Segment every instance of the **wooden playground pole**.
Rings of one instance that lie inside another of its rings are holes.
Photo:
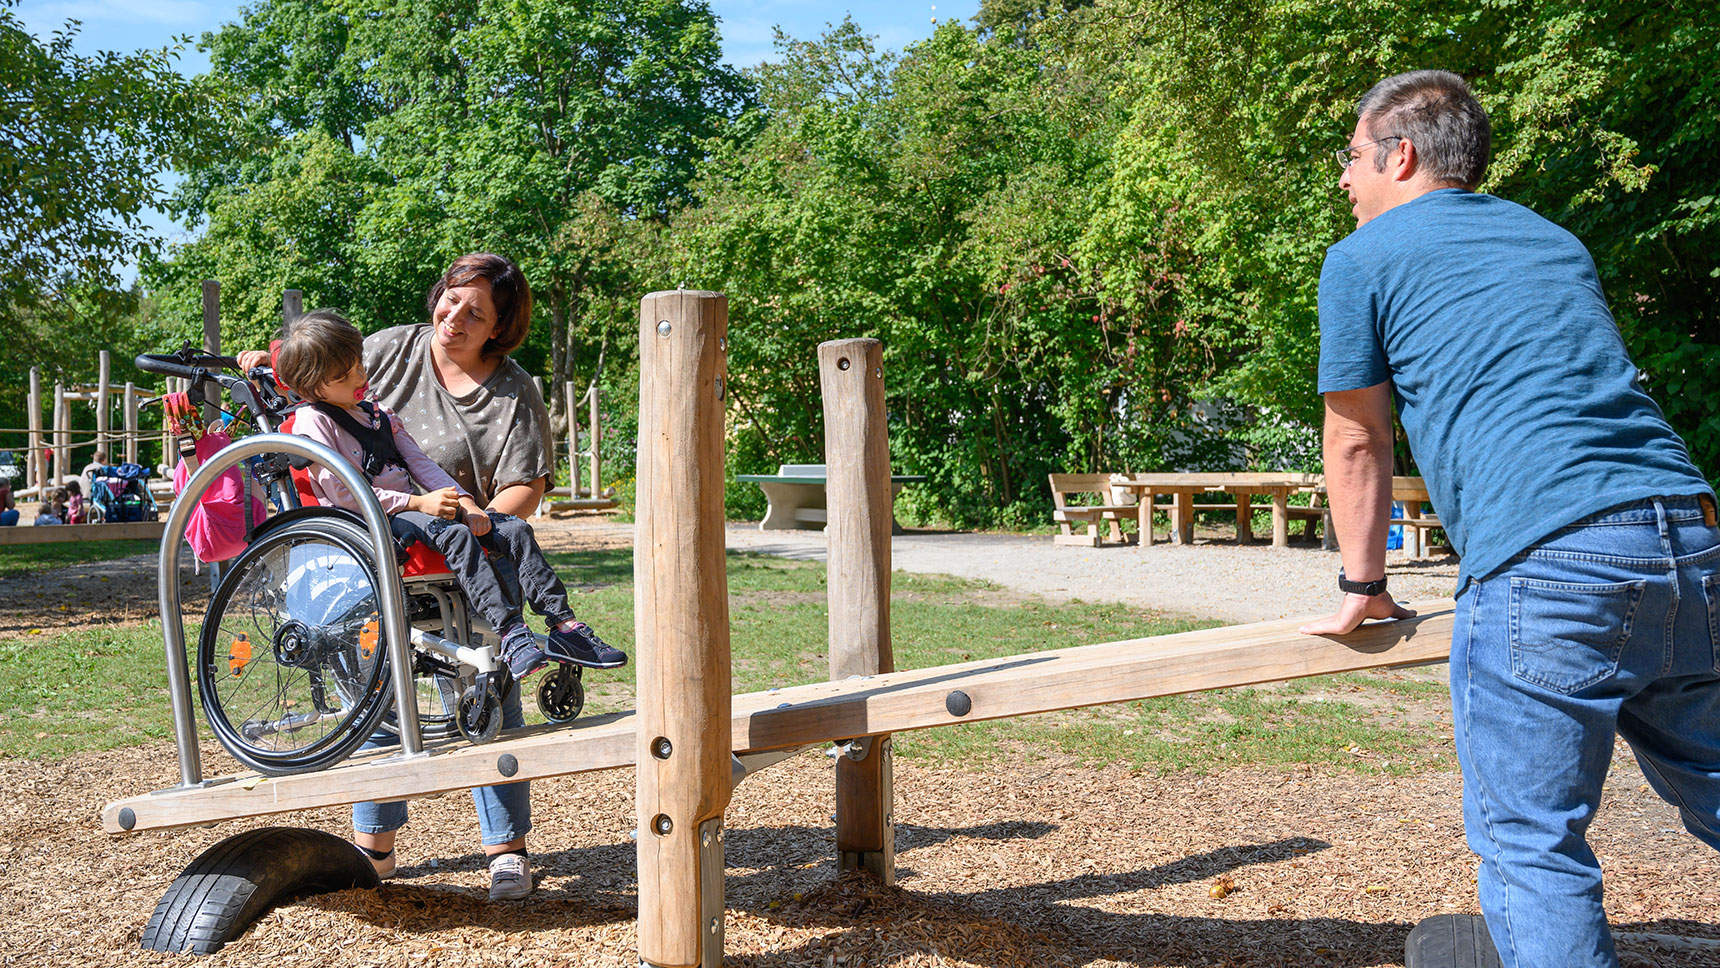
[[[211,354],[220,354],[219,297],[219,283],[214,280],[202,280],[203,322],[203,350]],[[205,425],[220,419],[219,407],[220,385],[211,380],[206,382],[203,388],[207,401],[203,409],[203,418]]]
[[[727,301],[721,293],[684,290],[652,293],[641,301],[640,391],[635,556],[637,699],[637,848],[640,963],[661,968],[718,968],[723,961],[723,816],[732,788],[730,644],[724,534],[724,439]]]
[[[41,410],[41,375],[39,366],[30,369],[30,380],[28,396],[28,451],[26,459],[26,476],[25,489],[36,488],[38,495],[43,494],[45,471],[42,448],[43,444]]]
[[[135,384],[129,380],[125,385],[123,407],[124,433],[124,463],[136,463],[138,455],[138,433],[139,429],[138,410],[138,396]],[[109,458],[111,463],[114,455],[110,453]]]
[[[588,391],[589,403],[589,477],[590,497],[595,498],[601,497],[600,470],[600,438],[599,407],[596,378],[595,375]],[[724,306],[725,332],[726,330],[726,300]]]
[[[283,324],[282,331],[283,337],[289,333],[292,325],[304,312],[302,294],[301,290],[287,289],[283,295]]]
[[[564,381],[564,391],[565,411],[567,418],[567,451],[569,462],[569,499],[580,498],[580,482],[579,453],[577,441],[578,432],[576,387],[574,381]]]
[[[825,448],[827,512],[830,679],[835,680],[894,672],[890,625],[892,502],[881,343],[873,338],[823,342],[818,349],[826,438]],[[836,761],[836,843],[840,870],[867,869],[887,885],[894,882],[892,763],[888,734],[840,749]]]
[[[54,388],[52,420],[54,456],[52,466],[53,472],[50,482],[51,486],[56,487],[63,483],[69,458],[69,428],[67,424],[69,409],[64,386],[61,382],[56,381]],[[48,492],[44,489],[43,498],[47,498]]]
[[[100,350],[99,355],[99,370],[96,406],[97,440],[95,451],[111,457],[108,452],[111,445],[110,432],[109,396],[111,388],[111,359],[109,350]]]

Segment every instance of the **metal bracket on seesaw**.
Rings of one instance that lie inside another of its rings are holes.
[[[731,754],[731,789],[737,786],[746,778],[769,767],[798,754],[822,745],[816,743],[807,745],[743,754]]]
[[[873,749],[880,737],[876,736],[865,736],[860,738],[835,741],[825,755],[833,761],[845,756],[850,760],[856,762],[862,762],[869,758]]]

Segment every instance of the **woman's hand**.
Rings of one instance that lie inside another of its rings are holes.
[[[414,495],[408,499],[408,508],[439,518],[454,520],[462,508],[462,500],[457,488],[447,487],[426,494]]]
[[[466,497],[462,502],[462,508],[464,512],[464,522],[474,536],[481,537],[488,533],[492,527],[492,522],[486,511],[478,507],[475,501]]]

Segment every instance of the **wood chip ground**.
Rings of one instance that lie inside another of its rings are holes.
[[[1457,776],[1445,772],[1389,777],[1339,771],[1238,769],[1201,776],[1160,776],[1021,757],[977,771],[897,759],[898,887],[835,872],[830,818],[832,771],[825,757],[804,753],[743,783],[728,813],[726,965],[762,968],[1111,966],[1342,968],[1401,965],[1404,938],[1416,921],[1441,912],[1475,912],[1474,860],[1463,841]],[[346,833],[346,811],[326,810],[208,828],[113,837],[100,832],[96,811],[109,800],[171,785],[178,775],[171,743],[156,741],[127,750],[77,756],[61,763],[0,760],[0,966],[208,965],[212,968],[288,968],[292,966],[579,966],[635,968],[632,773],[627,770],[537,782],[531,845],[538,891],[523,902],[490,904],[473,810],[463,793],[416,802],[400,841],[401,876],[378,889],[323,895],[280,907],[219,954],[196,961],[139,950],[139,935],[167,884],[203,848],[251,826],[289,824]],[[1676,811],[1652,796],[1622,746],[1591,839],[1606,871],[1609,908],[1628,968],[1693,968],[1720,963],[1720,856],[1682,831]],[[204,752],[212,773],[233,768],[213,743]]]

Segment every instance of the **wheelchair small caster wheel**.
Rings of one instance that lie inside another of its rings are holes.
[[[493,684],[487,684],[470,686],[461,696],[457,712],[457,725],[462,735],[469,741],[475,744],[487,743],[495,739],[500,731],[503,717],[500,697]]]
[[[548,722],[560,724],[572,721],[581,713],[585,699],[581,666],[559,663],[542,677],[537,693],[537,702],[540,711]]]

